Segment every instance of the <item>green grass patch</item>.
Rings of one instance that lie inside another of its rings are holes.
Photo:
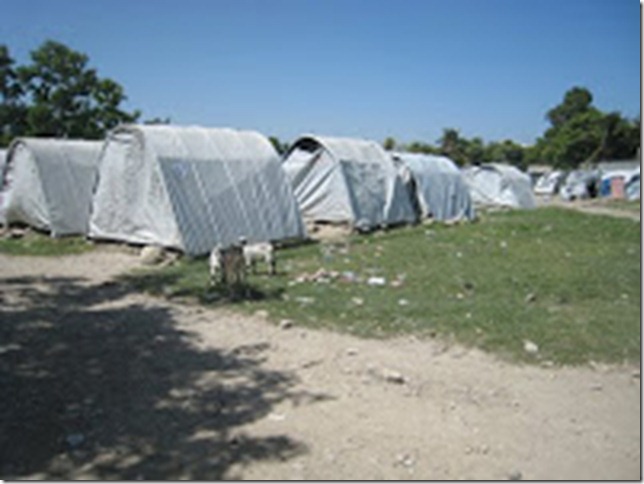
[[[17,256],[58,256],[78,254],[90,251],[95,246],[82,237],[71,237],[53,238],[42,233],[31,231],[27,231],[21,238],[0,238],[0,253]]]
[[[273,320],[290,319],[303,326],[332,329],[366,337],[385,337],[408,334],[424,337],[439,337],[484,349],[513,360],[530,361],[551,361],[557,364],[581,364],[590,360],[608,362],[640,361],[640,225],[630,220],[587,214],[556,208],[544,208],[537,210],[485,214],[480,222],[450,227],[439,225],[422,225],[349,238],[346,244],[314,244],[278,251],[278,276],[260,274],[249,278],[254,297],[236,302],[236,306],[248,311],[267,310]],[[209,304],[226,304],[221,292],[208,288],[207,263],[204,259],[181,261],[172,267],[134,274],[128,279],[140,289],[168,296],[187,296]],[[313,273],[321,269],[354,276],[358,281],[348,282],[339,277],[327,282],[297,282],[298,276]],[[538,357],[527,354],[522,347],[526,339],[539,345]],[[385,278],[386,286],[371,286],[366,282],[370,277]],[[403,282],[397,288],[391,285],[397,280]]]

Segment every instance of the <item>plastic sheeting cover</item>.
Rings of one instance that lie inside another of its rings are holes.
[[[505,206],[515,208],[535,208],[536,204],[532,190],[530,177],[513,166],[494,163],[465,168],[462,172],[465,180],[469,187],[472,198],[475,204]]]
[[[154,244],[179,249],[194,255],[206,253],[216,244],[229,245],[243,236],[250,241],[275,240],[304,237],[305,231],[288,181],[279,164],[277,154],[268,140],[259,133],[220,128],[161,126],[124,126],[113,131],[108,138],[100,163],[100,173],[90,225],[91,237],[120,240],[132,243]]]
[[[431,155],[410,153],[397,153],[392,153],[393,158],[402,165],[402,170],[408,169],[415,185],[415,193],[422,216],[427,217],[431,216],[437,220],[445,221],[465,218],[473,219],[475,214],[469,190],[460,171],[454,163],[447,157]]]
[[[0,197],[0,203],[3,221],[7,223],[22,222],[50,232],[54,235],[87,234],[91,205],[92,195],[97,169],[97,162],[102,143],[94,141],[24,138],[13,141],[8,152]]]
[[[307,135],[299,138],[293,145],[282,165],[290,180],[300,209],[305,218],[320,221],[347,222],[366,227],[371,227],[415,221],[415,215],[408,195],[391,159],[381,147],[373,141],[345,138],[336,138]]]

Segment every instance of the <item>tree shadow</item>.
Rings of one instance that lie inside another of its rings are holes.
[[[200,304],[213,306],[281,299],[285,291],[285,287],[264,287],[252,281],[245,281],[237,284],[211,283],[205,280],[186,284],[181,283],[183,275],[178,273],[157,271],[149,271],[133,274],[128,274],[119,278],[120,283],[129,285],[133,290],[146,292],[150,294],[162,296],[169,299],[176,298],[187,298]]]
[[[0,478],[131,480],[136,479],[173,480],[181,479],[204,480],[235,479],[233,464],[245,465],[257,460],[285,460],[306,452],[306,445],[285,435],[255,437],[245,434],[240,427],[266,416],[277,403],[288,401],[312,403],[328,397],[321,395],[306,395],[292,390],[297,381],[293,375],[264,368],[261,360],[267,346],[245,346],[229,349],[199,349],[193,334],[178,329],[169,307],[133,303],[124,298],[131,287],[125,284],[89,285],[85,280],[70,278],[26,278],[0,279],[0,389]]]

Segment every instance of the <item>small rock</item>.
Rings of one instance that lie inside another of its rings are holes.
[[[258,310],[254,312],[254,316],[258,317],[256,318],[267,319],[269,316],[269,312],[266,310]]]
[[[415,460],[411,455],[407,454],[399,454],[396,459],[396,463],[397,465],[401,465],[405,467],[413,467],[415,463]]]
[[[519,471],[513,471],[508,475],[508,479],[516,481],[517,480],[522,480],[522,473]]]
[[[536,301],[536,296],[534,293],[530,293],[526,295],[525,300],[524,298],[525,303],[531,303]]]
[[[603,385],[599,383],[597,384],[595,384],[591,385],[590,389],[593,391],[599,391],[603,390]]]
[[[539,349],[538,345],[533,342],[528,340],[524,340],[524,349],[527,353],[531,354],[535,354],[538,353]]]
[[[405,384],[407,380],[402,374],[396,371],[390,370],[383,370],[382,375],[383,378],[386,382],[396,384]]]
[[[358,354],[358,350],[355,348],[347,348],[346,350],[346,354],[349,356],[354,356]]]
[[[635,371],[634,373],[633,371],[632,377],[635,379],[640,379],[641,377],[640,371]]]
[[[140,261],[143,265],[154,265],[158,264],[163,261],[164,255],[164,251],[162,247],[156,246],[146,246],[141,249],[139,257]]]
[[[294,323],[293,322],[292,320],[288,319],[282,319],[279,324],[279,328],[283,330],[286,330],[292,328]]]

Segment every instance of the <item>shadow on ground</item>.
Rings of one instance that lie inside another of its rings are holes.
[[[231,466],[261,460],[285,460],[307,452],[306,446],[284,434],[259,438],[244,434],[239,427],[268,415],[275,404],[291,398],[301,402],[304,395],[293,393],[294,377],[262,368],[262,345],[204,351],[194,346],[192,334],[178,330],[170,310],[162,306],[133,304],[124,299],[129,285],[110,283],[98,286],[74,278],[19,278],[0,280],[0,387],[3,393],[0,405],[0,478],[13,479],[31,476],[39,479],[158,480],[213,480],[237,478]],[[324,396],[312,396],[306,402],[312,403]]]

